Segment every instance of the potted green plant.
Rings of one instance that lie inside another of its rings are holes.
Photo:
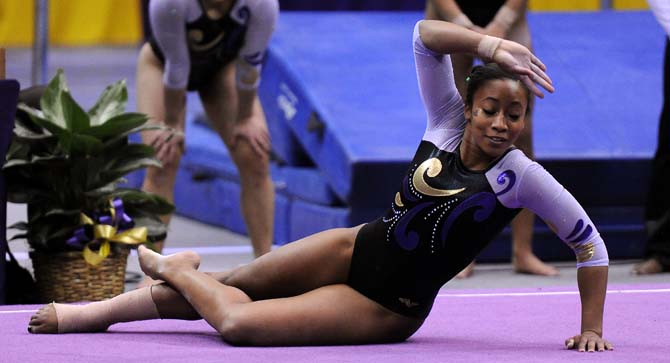
[[[63,73],[61,69],[43,91],[38,108],[20,104],[18,113],[28,117],[17,117],[13,139],[8,152],[4,172],[7,183],[8,202],[28,204],[28,220],[11,226],[22,231],[12,239],[25,238],[28,242],[39,294],[44,301],[63,301],[100,300],[123,292],[126,263],[129,248],[165,238],[166,228],[158,216],[171,212],[174,206],[158,196],[123,186],[127,173],[149,166],[160,166],[152,147],[142,144],[128,142],[128,135],[157,127],[146,125],[147,118],[145,114],[124,112],[127,96],[125,81],[119,81],[107,87],[92,108],[86,112],[72,98]]]

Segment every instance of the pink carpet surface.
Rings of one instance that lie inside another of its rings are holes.
[[[605,308],[604,335],[616,346],[613,352],[579,353],[565,349],[563,343],[566,338],[578,333],[580,324],[580,301],[575,288],[467,290],[444,290],[437,299],[431,314],[420,330],[405,343],[378,345],[256,348],[231,346],[222,341],[213,329],[203,321],[156,320],[113,325],[107,333],[50,335],[32,335],[27,332],[27,321],[38,306],[0,306],[0,362],[310,362],[569,362],[670,362],[670,284],[649,285],[610,285]]]

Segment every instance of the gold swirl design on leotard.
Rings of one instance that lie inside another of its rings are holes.
[[[220,42],[224,38],[225,34],[224,32],[220,32],[213,40],[204,44],[199,44],[200,41],[202,41],[204,36],[200,30],[191,30],[188,34],[190,40],[195,42],[189,42],[189,47],[193,50],[199,52],[208,50],[212,48]]]
[[[423,162],[416,170],[412,178],[412,182],[415,189],[421,193],[428,196],[439,197],[452,196],[465,190],[467,188],[453,189],[438,189],[431,186],[423,179],[424,172],[428,177],[432,178],[436,177],[442,171],[442,164],[438,158],[432,158]]]
[[[575,252],[576,252],[577,261],[580,263],[588,261],[594,256],[595,250],[593,243],[587,243],[587,244],[576,246]]]
[[[395,204],[399,207],[403,207],[405,205],[402,202],[401,197],[399,192],[397,192],[395,196],[395,201],[394,199]]]

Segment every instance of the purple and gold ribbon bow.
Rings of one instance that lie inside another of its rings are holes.
[[[109,255],[111,248],[111,243],[121,243],[129,245],[137,245],[145,242],[147,238],[147,228],[143,227],[131,228],[135,225],[130,217],[124,213],[123,204],[121,198],[115,198],[110,201],[110,207],[107,214],[92,218],[83,213],[80,214],[80,224],[83,226],[76,230],[71,238],[66,241],[67,245],[78,249],[82,249],[83,256],[87,263],[95,266],[99,264]],[[101,243],[97,252],[92,251],[89,246],[92,243]],[[90,236],[92,230],[93,237]]]

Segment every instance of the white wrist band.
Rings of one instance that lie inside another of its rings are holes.
[[[498,11],[495,16],[493,20],[494,21],[500,24],[506,28],[508,31],[518,19],[519,14],[504,4]]]
[[[479,43],[477,49],[477,55],[481,58],[487,60],[491,60],[496,50],[503,40],[501,38],[485,35]]]
[[[450,22],[463,27],[470,29],[474,27],[474,25],[471,21],[464,13],[460,13],[460,14],[450,20]]]

